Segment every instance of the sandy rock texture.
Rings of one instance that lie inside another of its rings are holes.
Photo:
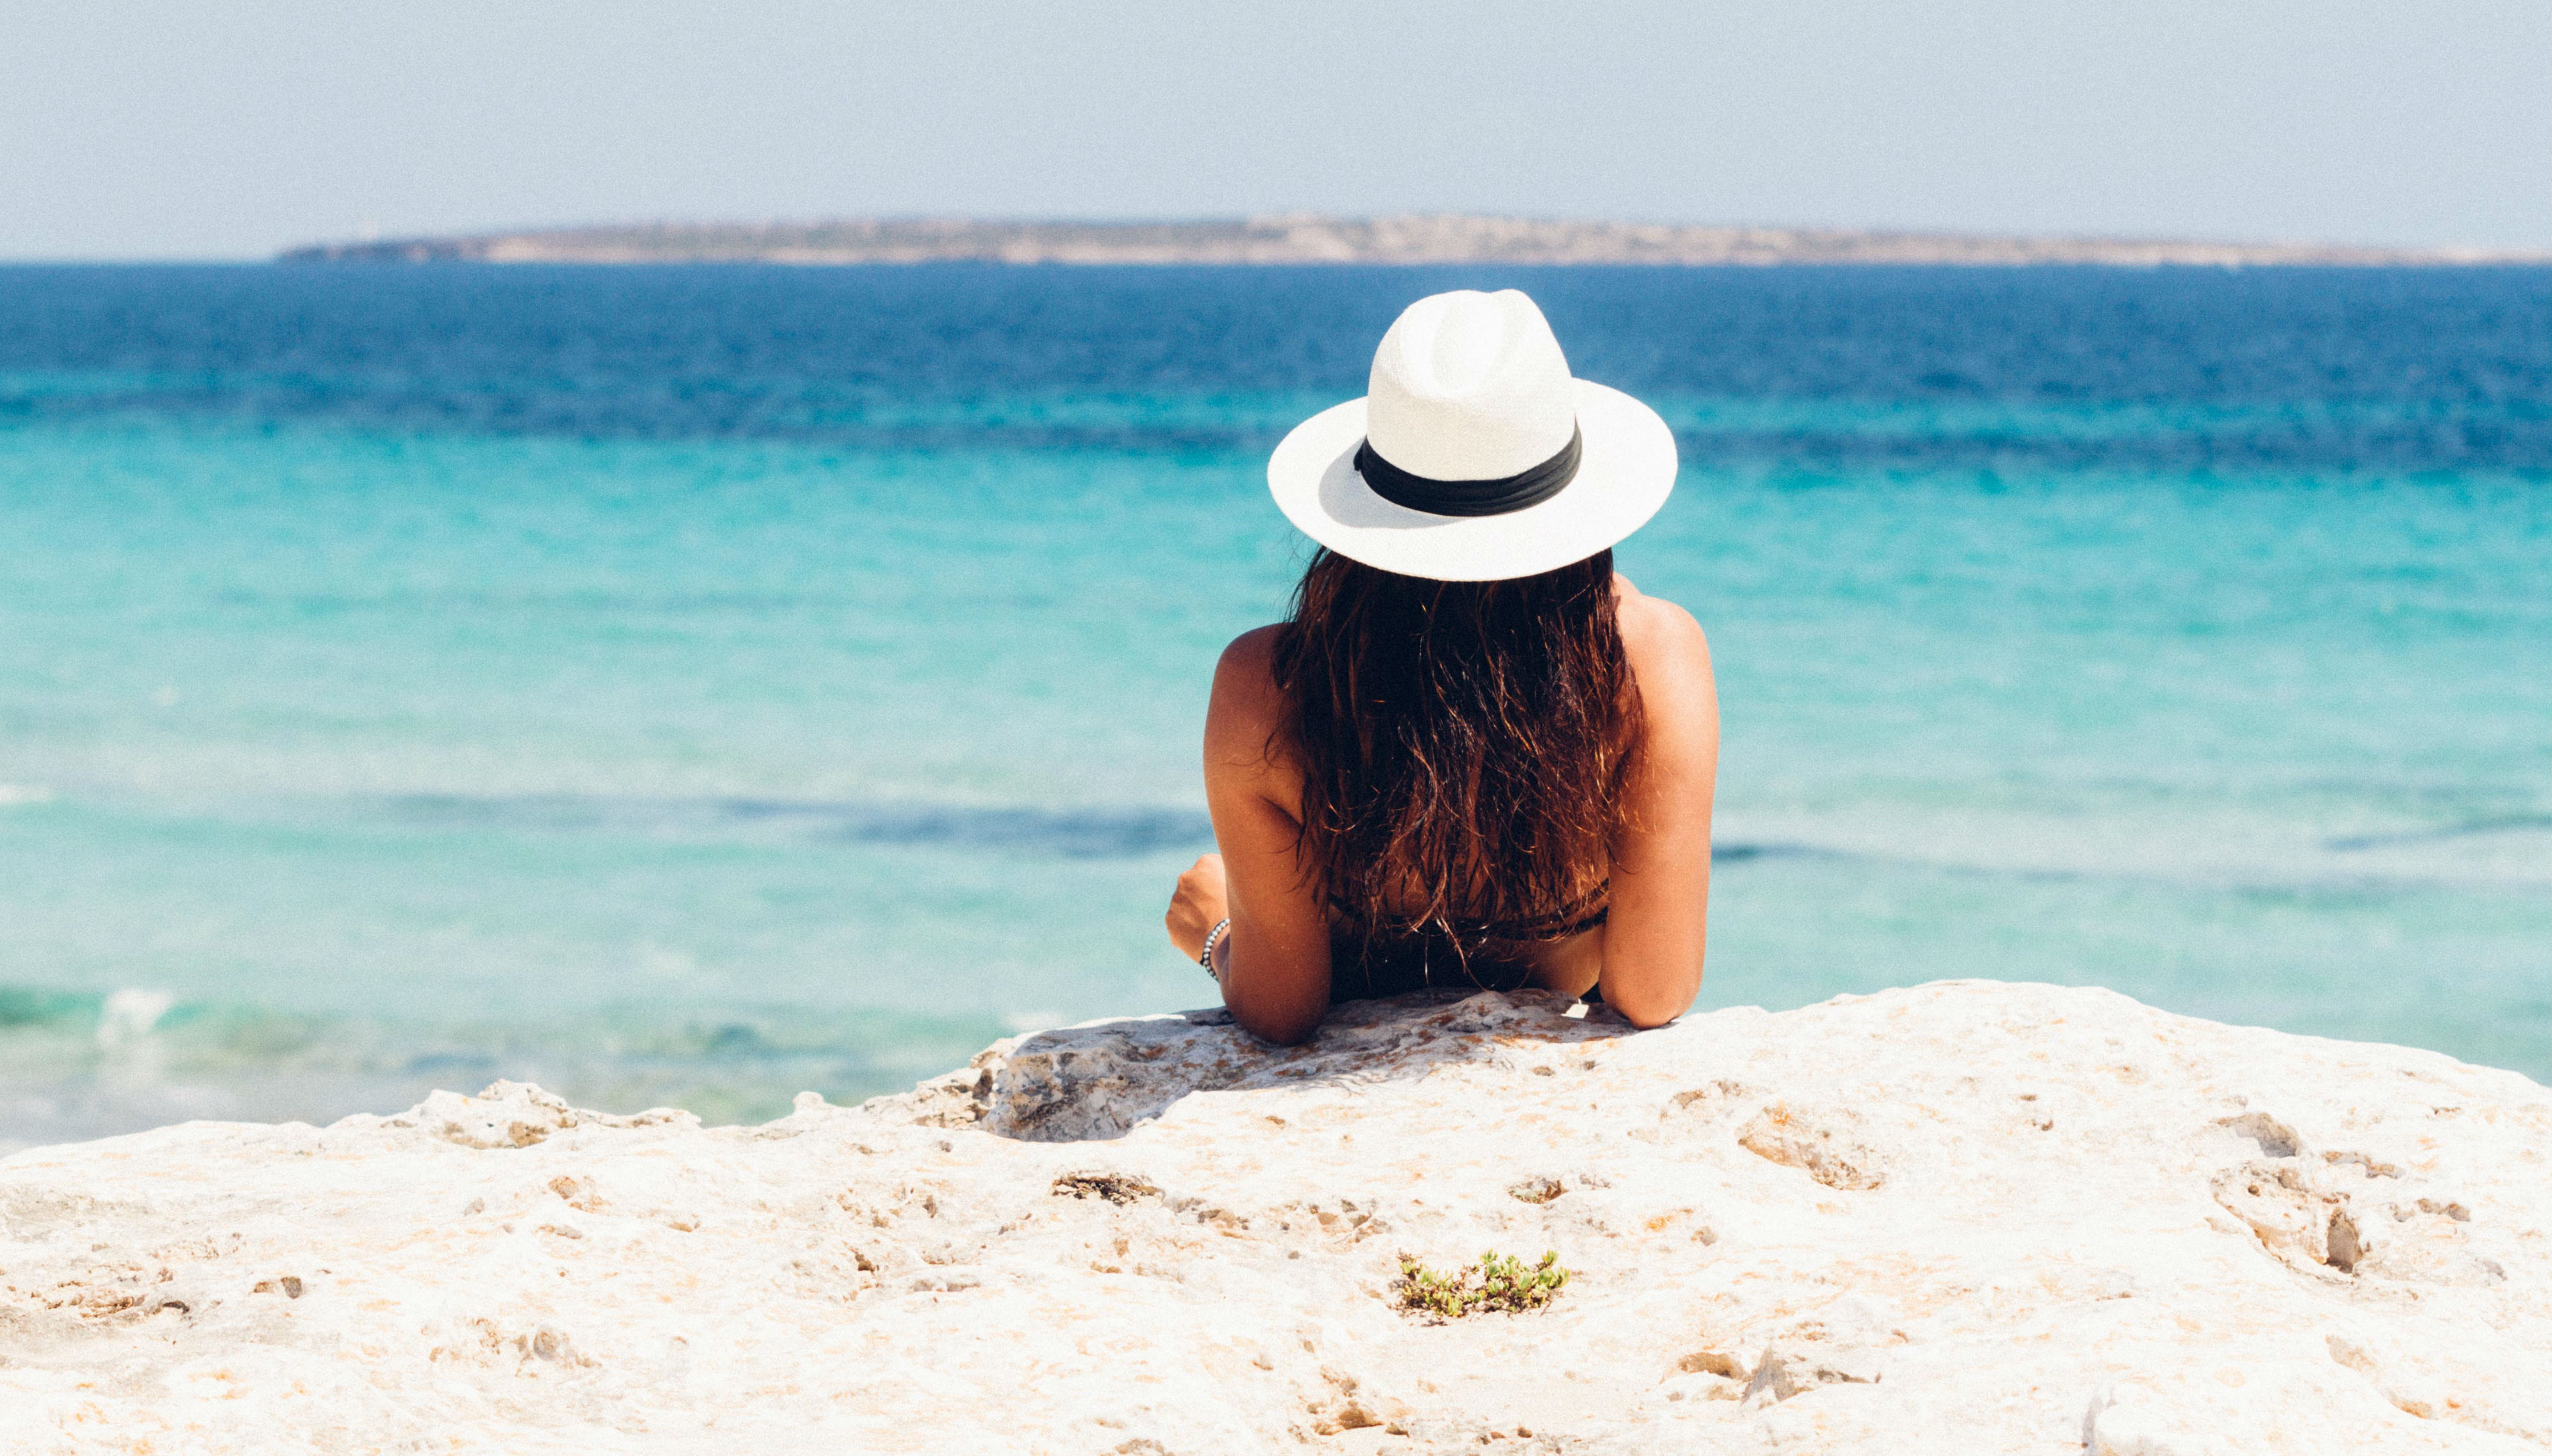
[[[0,1164],[0,1451],[874,1452],[1237,1453],[1266,1451],[2305,1453],[2552,1451],[2552,1093],[2522,1077],[2402,1048],[2322,1041],[2181,1019],[2101,990],[1948,982],[1781,1013],[1724,1010],[1645,1034],[1539,992],[1357,1006],[1300,1050],[1260,1047],[1211,1013],[1101,1023],[999,1043],[966,1070],[853,1110],[804,1096],[794,1116],[757,1128],[702,1129],[685,1112],[600,1116],[515,1084],[327,1127],[202,1124],[20,1154]],[[1557,1254],[1575,1277],[1546,1310],[1425,1324],[1390,1302],[1400,1254],[1451,1266],[1490,1250]]]

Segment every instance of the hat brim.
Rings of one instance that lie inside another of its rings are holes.
[[[1355,468],[1354,458],[1366,434],[1366,399],[1349,400],[1306,420],[1289,433],[1269,459],[1271,492],[1289,521],[1322,546],[1358,562],[1401,574],[1443,580],[1494,580],[1529,576],[1573,564],[1618,544],[1653,516],[1671,491],[1678,468],[1672,432],[1652,409],[1625,393],[1583,380],[1574,380],[1582,453],[1578,471],[1568,484],[1545,500],[1507,514],[1470,517],[1433,515],[1392,503],[1374,492]]]

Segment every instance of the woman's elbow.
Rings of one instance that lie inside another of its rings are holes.
[[[1619,1003],[1608,1001],[1619,1015],[1636,1029],[1643,1030],[1654,1029],[1672,1022],[1690,1006],[1690,997],[1678,1003],[1661,1000],[1644,1002],[1637,999]]]
[[[1606,986],[1602,991],[1606,1004],[1637,1029],[1646,1030],[1665,1025],[1687,1012],[1696,998],[1701,982],[1700,972],[1697,966],[1688,977],[1675,977],[1669,985],[1640,985]]]
[[[1235,1022],[1245,1031],[1258,1040],[1277,1046],[1297,1045],[1311,1039],[1323,1019],[1320,1007],[1305,1011],[1297,1009],[1273,1009],[1242,1004],[1230,1004],[1229,1008]]]

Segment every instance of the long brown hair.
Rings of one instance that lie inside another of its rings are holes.
[[[1291,750],[1302,772],[1300,855],[1319,891],[1351,922],[1381,930],[1451,929],[1456,922],[1548,923],[1588,899],[1607,871],[1611,838],[1624,812],[1622,781],[1640,727],[1640,702],[1617,623],[1611,551],[1542,574],[1503,581],[1447,582],[1396,574],[1321,550],[1309,566],[1274,649],[1274,678],[1290,704]]]

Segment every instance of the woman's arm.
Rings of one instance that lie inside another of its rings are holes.
[[[1675,604],[1626,590],[1619,604],[1622,634],[1642,698],[1643,731],[1626,783],[1628,821],[1614,843],[1600,984],[1605,1002],[1638,1027],[1661,1025],[1688,1010],[1702,983],[1711,850],[1710,831],[1719,736],[1718,712],[1708,643],[1697,621]]]
[[[1205,780],[1220,855],[1204,857],[1182,880],[1167,920],[1173,941],[1193,957],[1214,920],[1228,916],[1232,926],[1215,950],[1224,1001],[1242,1027],[1263,1039],[1287,1045],[1310,1037],[1326,1011],[1329,988],[1329,923],[1296,856],[1298,823],[1289,804],[1300,802],[1289,765],[1268,752],[1282,723],[1283,702],[1272,677],[1273,627],[1247,633],[1227,647],[1217,668],[1204,744]]]

